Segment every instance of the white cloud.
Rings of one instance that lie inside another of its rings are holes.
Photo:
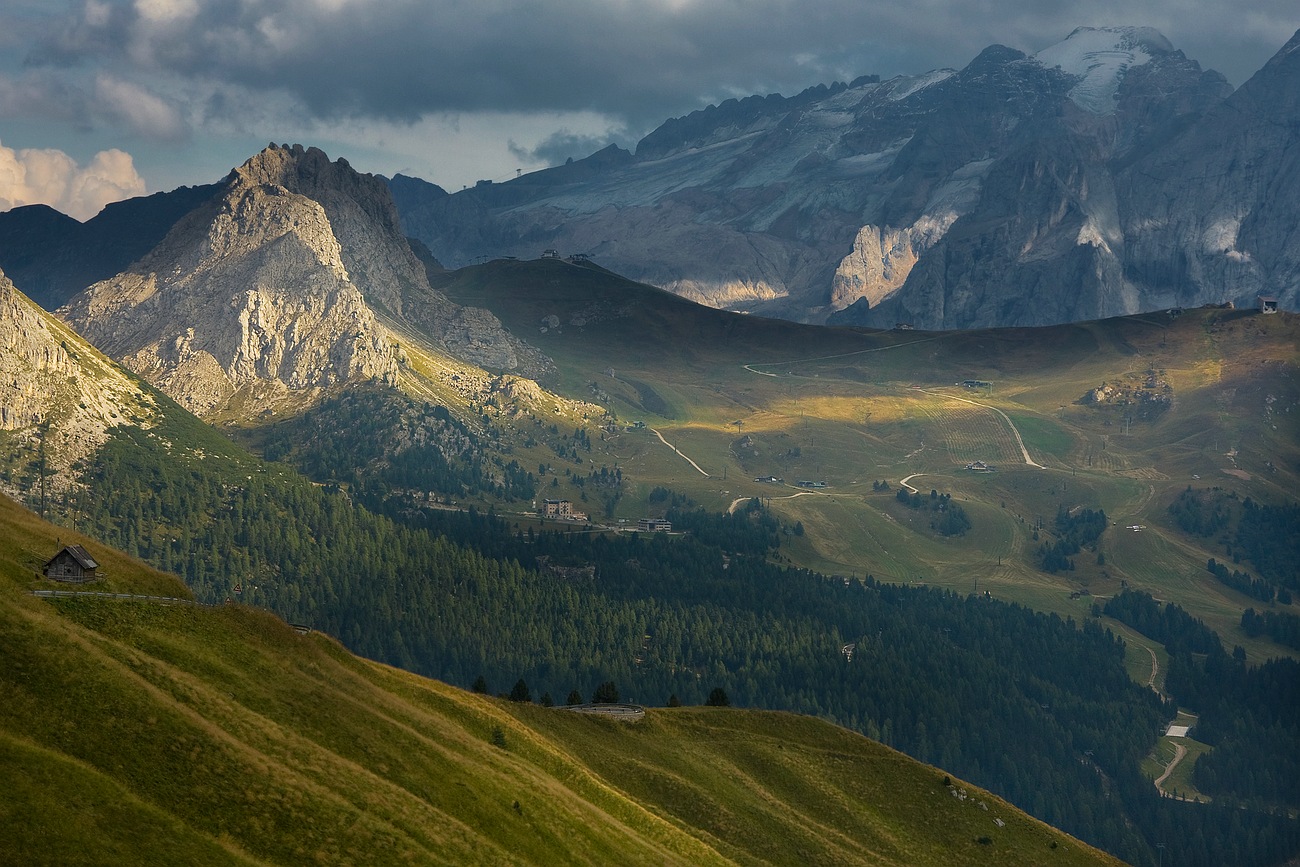
[[[94,91],[101,111],[132,131],[150,138],[175,140],[184,138],[187,132],[187,126],[177,109],[169,102],[140,86],[106,75],[101,75],[96,78]]]
[[[143,20],[151,22],[169,22],[192,19],[198,14],[198,4],[192,0],[136,0],[135,7],[137,12]]]
[[[0,211],[31,204],[46,204],[79,220],[85,220],[95,215],[108,203],[146,193],[145,183],[136,171],[132,157],[121,150],[114,149],[98,152],[84,168],[64,152],[54,149],[11,149],[0,144]]]

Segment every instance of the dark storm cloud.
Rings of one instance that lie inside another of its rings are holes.
[[[886,75],[963,65],[988,44],[1000,42],[1031,51],[1061,40],[1078,24],[1151,24],[1188,54],[1240,83],[1287,40],[1297,24],[1292,0],[1261,0],[1249,14],[1217,2],[1154,0],[1144,3],[1095,0],[1065,6],[1033,0],[955,4],[947,0],[882,3],[858,0],[642,0],[261,0],[138,0],[134,3],[88,0],[75,13],[50,24],[27,57],[30,64],[59,67],[105,66],[121,77],[153,76],[212,87],[238,86],[250,93],[276,91],[289,95],[316,117],[415,121],[432,113],[491,111],[594,111],[638,127],[731,95],[793,91],[812,84],[877,72]]]
[[[605,147],[611,143],[616,143],[628,148],[635,145],[626,131],[610,131],[603,135],[576,134],[567,129],[561,129],[547,137],[534,147],[529,148],[523,147],[513,140],[508,141],[508,151],[522,161],[531,164],[559,165],[570,159],[579,159]]]

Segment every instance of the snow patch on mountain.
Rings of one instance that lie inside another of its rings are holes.
[[[1248,262],[1251,258],[1250,253],[1237,249],[1238,237],[1242,221],[1240,216],[1218,218],[1208,225],[1202,236],[1203,250],[1210,255],[1221,254],[1233,262]]]
[[[1107,114],[1114,111],[1119,88],[1129,69],[1149,63],[1155,56],[1172,52],[1174,46],[1154,28],[1140,27],[1118,28],[1078,28],[1063,41],[1033,54],[1033,59],[1047,68],[1057,68],[1080,80],[1069,93],[1071,100],[1084,109],[1096,114]]]
[[[943,68],[919,75],[911,76],[901,76],[891,79],[883,84],[890,87],[888,98],[894,101],[901,101],[918,92],[943,81],[956,74],[956,70]]]

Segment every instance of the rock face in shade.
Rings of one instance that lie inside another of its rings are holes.
[[[1228,298],[1251,305],[1259,294],[1276,296],[1285,309],[1300,310],[1300,30],[1262,69],[1168,146],[1131,165],[1120,177],[1128,212],[1124,228],[1128,246],[1125,274],[1142,296],[1169,305],[1192,305]]]
[[[406,230],[452,268],[485,256],[537,257],[545,249],[590,254],[604,267],[716,306],[801,320],[937,328],[1045,324],[1129,313],[1196,301],[1250,301],[1266,283],[1287,307],[1300,307],[1292,256],[1283,240],[1267,236],[1295,224],[1300,192],[1293,171],[1297,132],[1294,40],[1236,95],[1220,74],[1204,70],[1151,28],[1081,28],[1034,55],[992,45],[963,69],[813,88],[789,99],[776,95],[734,100],[666,122],[628,153],[612,146],[585,159],[502,183],[484,183],[454,194],[403,176],[390,181]]]
[[[54,310],[91,284],[114,276],[153,248],[180,218],[219,191],[219,185],[210,184],[139,197],[109,204],[98,215],[82,223],[45,205],[29,205],[0,213],[0,267],[24,294],[47,310]]]
[[[314,149],[271,146],[231,173],[221,192],[181,219],[157,247],[119,275],[93,285],[62,308],[61,314],[93,343],[151,381],[201,417],[225,414],[244,419],[283,403],[308,401],[328,386],[355,380],[394,381],[402,351],[381,316],[414,322],[448,352],[485,367],[531,373],[544,362],[540,355],[507,333],[490,313],[461,308],[430,288],[423,265],[403,238],[386,184]]]

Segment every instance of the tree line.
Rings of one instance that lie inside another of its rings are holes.
[[[591,684],[619,683],[621,694],[638,703],[704,703],[719,688],[732,704],[812,713],[856,730],[989,788],[1040,817],[1135,864],[1155,864],[1155,828],[1180,828],[1196,815],[1174,801],[1148,804],[1107,784],[1133,776],[1173,709],[1127,676],[1122,643],[1092,620],[1080,623],[991,600],[854,578],[838,579],[775,565],[768,557],[784,532],[760,504],[724,516],[678,506],[673,523],[696,531],[679,539],[657,534],[598,535],[520,530],[490,512],[449,512],[380,497],[349,499],[275,465],[264,465],[210,443],[203,457],[178,458],[167,443],[185,438],[187,431],[119,429],[93,462],[89,519],[103,540],[180,574],[204,600],[244,599],[337,636],[359,654],[468,687],[480,676],[498,683],[524,682],[530,693],[560,697]],[[1293,825],[1251,816],[1251,851],[1300,850]],[[1228,845],[1247,846],[1232,827],[1214,830]],[[591,569],[554,570],[545,563],[581,564]]]

